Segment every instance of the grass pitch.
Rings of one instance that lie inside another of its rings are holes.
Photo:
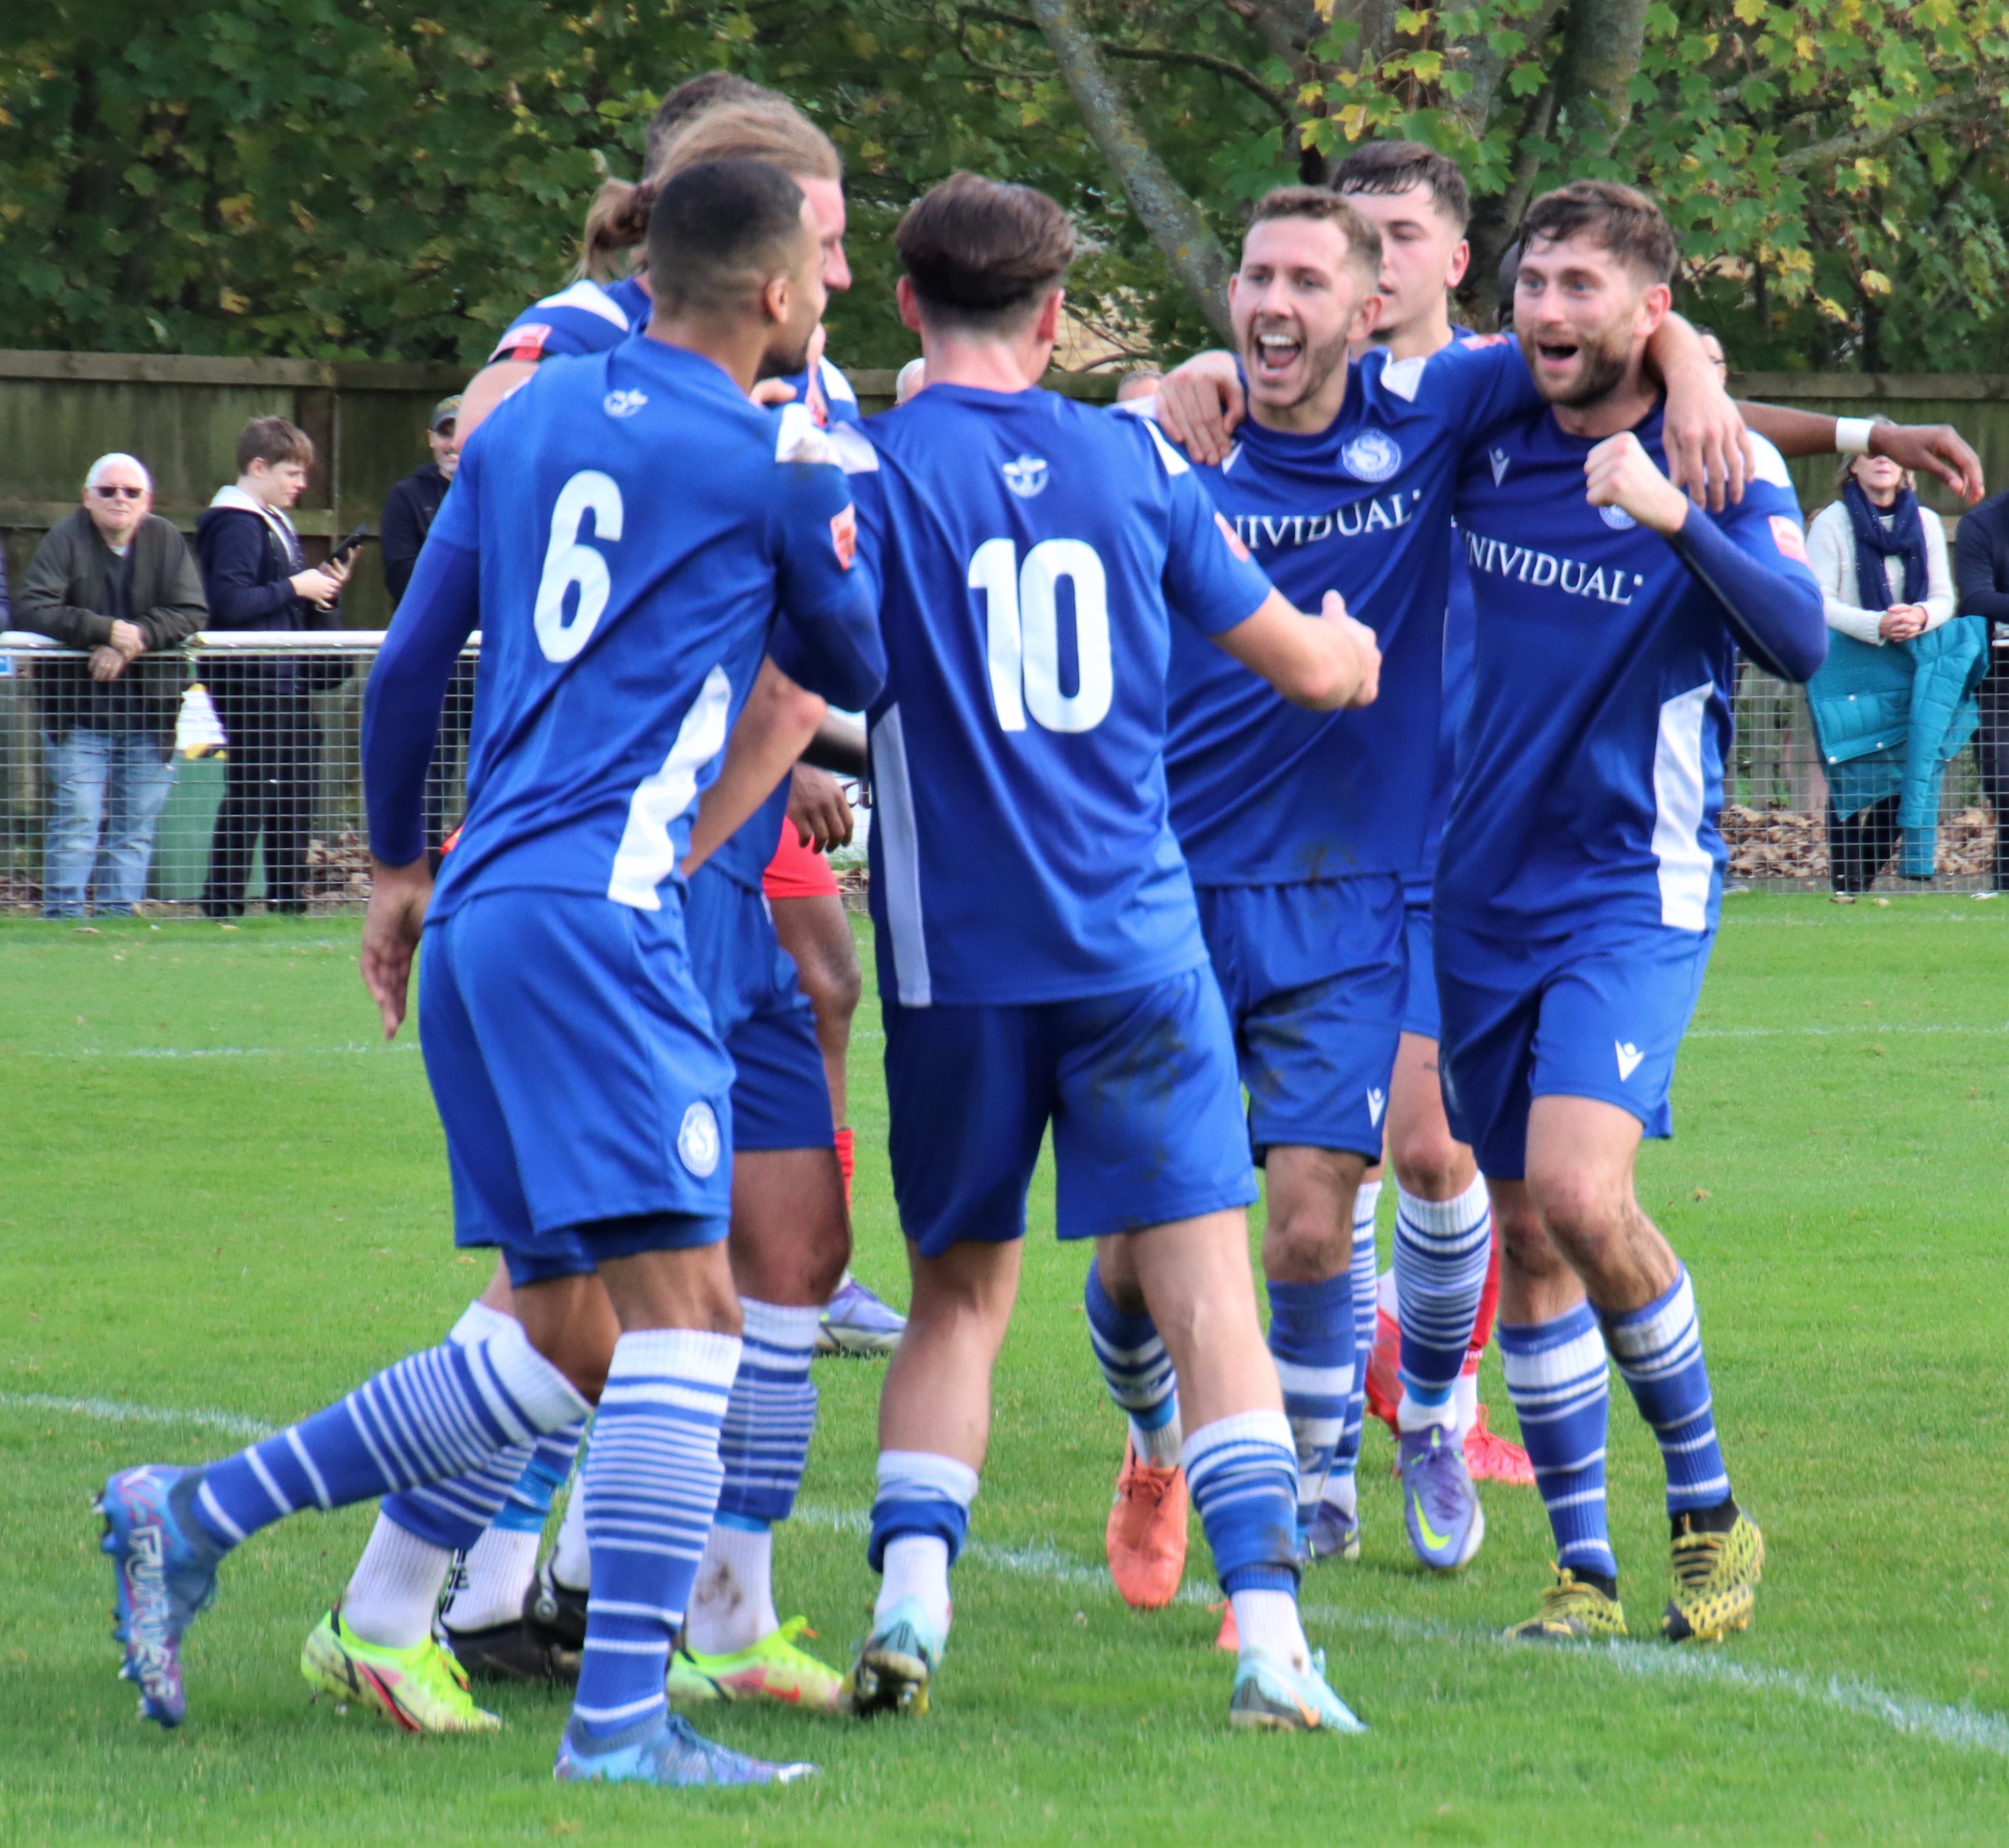
[[[732,1709],[710,1723],[737,1746],[822,1763],[811,1787],[710,1796],[557,1787],[548,1772],[565,1705],[534,1690],[494,1694],[509,1726],[494,1739],[420,1741],[308,1702],[296,1666],[300,1638],[345,1581],[371,1511],[295,1519],[234,1557],[187,1650],[190,1719],[172,1736],[137,1721],[106,1630],[110,1584],[87,1503],[109,1468],[148,1458],[195,1461],[311,1410],[448,1326],[486,1273],[449,1246],[441,1143],[416,1050],[377,1044],[347,919],[206,925],[0,926],[0,1242],[8,1287],[0,1352],[0,1839],[12,1841],[1100,1843],[1999,1842],[2009,1834],[2009,1664],[2002,1607],[2009,1092],[2009,907],[1926,896],[1841,912],[1817,899],[1734,897],[1676,1089],[1681,1141],[1646,1152],[1642,1194],[1695,1273],[1732,1476],[1771,1549],[1754,1630],[1717,1651],[1529,1652],[1493,1641],[1544,1583],[1548,1536],[1532,1492],[1490,1489],[1486,1550],[1454,1581],[1427,1581],[1408,1558],[1384,1433],[1371,1423],[1362,1474],[1366,1556],[1307,1579],[1307,1627],[1372,1733],[1359,1740],[1231,1736],[1196,1529],[1190,1601],[1147,1617],[1124,1609],[1100,1570],[1101,1525],[1121,1434],[1088,1355],[1079,1294],[1086,1253],[1034,1236],[935,1713],[871,1726]],[[877,1365],[830,1361],[802,1515],[778,1542],[782,1611],[806,1610],[833,1661],[862,1633],[873,1588],[858,1532],[870,1495]],[[1612,1519],[1635,1627],[1650,1632],[1664,1586],[1658,1457],[1618,1386],[1612,1426]],[[860,1274],[902,1300],[905,1269],[884,1164],[876,1007],[867,998],[854,1052]],[[1490,1368],[1485,1396],[1511,1432],[1504,1390]]]

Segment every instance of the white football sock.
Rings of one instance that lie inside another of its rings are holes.
[[[1462,1373],[1454,1386],[1452,1403],[1456,1411],[1457,1431],[1461,1440],[1471,1431],[1476,1421],[1478,1404],[1478,1376],[1476,1367]]]
[[[1358,1517],[1358,1492],[1357,1477],[1352,1473],[1343,1476],[1335,1475],[1328,1475],[1322,1495],[1322,1504],[1335,1507],[1347,1516]]]
[[[947,1636],[950,1624],[951,1608],[948,1579],[948,1557],[946,1542],[938,1535],[907,1535],[889,1539],[884,1549],[882,1584],[875,1606],[875,1618],[885,1614],[903,1597],[917,1597],[938,1636]]]
[[[753,1530],[715,1523],[710,1532],[687,1611],[683,1645],[694,1653],[706,1655],[733,1654],[749,1648],[780,1627],[771,1591],[773,1535],[771,1529]]]
[[[534,1573],[541,1539],[540,1532],[489,1527],[466,1556],[456,1589],[441,1615],[448,1629],[464,1633],[518,1621]]]
[[[402,1648],[415,1646],[426,1639],[455,1556],[452,1551],[416,1537],[381,1514],[350,1581],[340,1607],[343,1623],[362,1640],[384,1647]]]
[[[1259,1649],[1288,1663],[1296,1673],[1305,1673],[1310,1666],[1310,1650],[1302,1627],[1296,1596],[1289,1592],[1275,1590],[1248,1590],[1231,1594],[1231,1600],[1242,1650]]]
[[[1171,1417],[1155,1430],[1145,1431],[1132,1420],[1129,1428],[1133,1447],[1140,1458],[1158,1467],[1174,1467],[1180,1464],[1183,1446],[1182,1421],[1175,1403]]]
[[[551,1575],[557,1583],[574,1591],[589,1590],[590,1583],[590,1557],[586,1540],[584,1496],[581,1490],[583,1473],[575,1479],[550,1563]]]

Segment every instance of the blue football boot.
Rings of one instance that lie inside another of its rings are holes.
[[[569,1723],[557,1754],[553,1775],[558,1781],[643,1783],[672,1788],[743,1786],[792,1783],[817,1774],[817,1766],[806,1762],[777,1764],[754,1758],[700,1736],[680,1715],[659,1711],[604,1739],[592,1738],[576,1717]]]
[[[225,1549],[207,1536],[193,1519],[193,1500],[202,1480],[200,1471],[150,1464],[114,1474],[94,1506],[105,1523],[101,1548],[115,1563],[116,1606],[113,1636],[125,1645],[121,1676],[140,1686],[140,1713],[170,1729],[180,1724],[186,1710],[179,1650],[187,1626],[214,1599],[216,1568]]]
[[[1359,1733],[1369,1729],[1326,1682],[1324,1651],[1313,1652],[1308,1668],[1302,1673],[1274,1654],[1253,1648],[1240,1651],[1229,1712],[1230,1724],[1241,1729]]]
[[[882,1616],[876,1617],[846,1683],[841,1704],[860,1717],[884,1712],[916,1717],[927,1713],[932,1677],[940,1667],[946,1639],[934,1630],[919,1598],[911,1596],[902,1598]]]
[[[814,1351],[823,1355],[841,1354],[857,1357],[888,1356],[898,1344],[906,1319],[849,1274],[820,1315]]]

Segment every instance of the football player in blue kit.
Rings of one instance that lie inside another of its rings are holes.
[[[1518,419],[1465,461],[1456,512],[1476,595],[1475,688],[1433,892],[1446,1106],[1490,1184],[1503,1242],[1501,1339],[1508,1388],[1557,1540],[1557,1580],[1516,1637],[1586,1640],[1627,1634],[1604,1510],[1609,1351],[1660,1446],[1666,1471],[1673,1586],[1660,1629],[1671,1641],[1713,1641],[1749,1624],[1765,1556],[1762,1535],[1735,1499],[1717,1433],[1693,1290],[1686,1270],[1638,1203],[1633,1168],[1641,1137],[1671,1135],[1669,1094],[1678,1045],[1697,1000],[1717,920],[1726,851],[1717,827],[1738,653],[1786,681],[1805,682],[1827,652],[1820,589],[1806,565],[1800,512],[1780,458],[1762,438],[1742,500],[1717,513],[1695,506],[1664,473],[1661,398],[1642,364],[1646,342],[1667,312],[1677,246],[1659,209],[1629,187],[1586,180],[1544,196],[1528,212],[1515,298],[1515,331],[1547,408]]]
[[[670,1677],[673,1699],[761,1698],[825,1712],[838,1701],[842,1677],[796,1642],[803,1624],[780,1621],[772,1588],[772,1528],[790,1513],[813,1433],[817,1398],[810,1369],[821,1311],[844,1273],[851,1242],[829,1096],[813,1014],[777,938],[760,886],[788,795],[785,766],[812,738],[825,703],[767,663],[739,727],[739,740],[780,736],[787,749],[784,767],[761,785],[753,817],[723,841],[712,826],[711,793],[695,837],[710,862],[691,879],[686,918],[694,975],[733,1060],[735,1175],[730,1255],[745,1315],[745,1348],[722,1441],[727,1485]],[[469,1544],[455,1487],[437,1485],[388,1498],[344,1597],[347,1633],[360,1648],[413,1647],[427,1634],[456,1551],[466,1552],[441,1618],[446,1644],[459,1664],[480,1679],[571,1679],[585,1628],[589,1558],[582,1498],[572,1496],[554,1551],[540,1570],[537,1556],[551,1504],[572,1468],[582,1432],[569,1428],[544,1438],[497,1519]],[[753,158],[788,174],[817,216],[825,288],[848,288],[838,157],[826,136],[781,98],[738,80],[696,79],[666,100],[651,128],[656,184],[711,158]],[[552,318],[546,356],[607,352],[631,337],[618,317],[576,306],[570,322]],[[501,1268],[458,1326],[463,1335],[496,1327],[512,1313],[509,1281]],[[582,1342],[602,1341],[611,1311],[590,1289],[581,1291]],[[377,1698],[383,1680],[366,1684],[360,1698],[395,1723],[425,1725],[425,1715]],[[537,369],[521,358],[481,374],[512,391]],[[646,324],[650,297],[632,277],[611,292]],[[590,249],[640,232],[608,230],[604,204],[589,222]],[[618,201],[630,220],[638,189],[625,188]],[[831,409],[856,410],[847,384]],[[501,397],[469,392],[491,408]]]
[[[1257,204],[1231,289],[1231,310],[1250,413],[1224,463],[1202,470],[1217,505],[1281,588],[1302,604],[1332,586],[1374,627],[1384,657],[1380,699],[1365,712],[1319,716],[1296,710],[1218,653],[1175,639],[1166,760],[1174,827],[1194,873],[1209,947],[1235,1028],[1254,1153],[1267,1167],[1268,1213],[1263,1253],[1271,1311],[1270,1333],[1299,1454],[1298,1517],[1306,1557],[1357,1556],[1358,1365],[1375,1309],[1371,1249],[1357,1283],[1353,1260],[1364,1171],[1379,1163],[1408,986],[1405,887],[1423,859],[1435,777],[1451,552],[1444,538],[1459,455],[1497,423],[1540,405],[1525,363],[1510,342],[1486,339],[1398,358],[1381,346],[1348,360],[1379,316],[1380,236],[1351,203],[1327,189],[1298,187],[1274,192]],[[1099,1262],[1087,1287],[1090,1336],[1132,1436],[1107,1535],[1118,1584],[1145,1583],[1133,1552],[1163,1574],[1143,1602],[1166,1602],[1177,1590],[1185,1522],[1176,1484],[1177,1393],[1132,1279]],[[1434,1218],[1416,1235],[1444,1297],[1469,1296],[1440,1391],[1412,1410],[1401,1443],[1406,1522],[1417,1555],[1437,1570],[1463,1566],[1481,1544],[1484,1519],[1465,1467],[1452,1399],[1490,1251],[1484,1192],[1473,1176],[1476,1216]],[[1667,358],[1734,444],[1739,425],[1694,335],[1669,329]]]
[[[1379,661],[1369,635],[1328,596],[1322,618],[1302,618],[1252,563],[1190,469],[1146,421],[1111,416],[1036,388],[1051,353],[1074,235],[1064,212],[1040,193],[962,174],[930,191],[901,222],[900,311],[924,347],[925,388],[875,423],[852,478],[859,508],[861,565],[880,581],[889,678],[870,716],[874,801],[871,891],[884,1021],[893,1182],[915,1277],[909,1325],[884,1382],[869,1557],[884,1580],[852,1679],[856,1712],[923,1712],[950,1629],[949,1570],[964,1541],[988,1438],[991,1374],[1015,1297],[1028,1185],[1048,1124],[1056,1151],[1058,1235],[1121,1251],[1186,1380],[1186,1476],[1242,1631],[1230,1719],[1241,1726],[1351,1730],[1359,1724],[1327,1686],[1298,1619],[1294,1447],[1253,1304],[1243,1210],[1253,1195],[1231,1036],[1183,858],[1168,822],[1162,752],[1171,632],[1188,625],[1306,706],[1327,710],[1370,700]]]
[[[668,1659],[721,1492],[720,1434],[740,1358],[741,1312],[726,1255],[732,1069],[692,976],[678,868],[694,807],[765,654],[783,646],[801,677],[850,702],[876,692],[884,664],[841,473],[781,458],[773,420],[746,397],[757,376],[799,366],[824,305],[814,219],[799,188],[771,168],[742,161],[690,168],[661,190],[648,230],[659,282],[650,328],[609,354],[555,364],[497,413],[468,449],[370,680],[363,746],[375,859],[360,961],[389,1036],[401,1025],[421,932],[420,1036],[447,1144],[459,1244],[501,1248],[516,1293],[516,1321],[408,1358],[327,1410],[233,1457],[194,1471],[150,1466],[114,1475],[102,1496],[129,1674],[154,1718],[179,1722],[181,1634],[213,1596],[223,1555],[286,1514],[448,1482],[473,1532],[500,1506],[539,1435],[576,1421],[597,1397],[597,1432],[583,1485],[595,1586],[576,1698],[555,1765],[560,1779],[677,1785],[787,1782],[810,1768],[767,1764],[703,1740],[664,1702]],[[423,791],[443,692],[477,621],[484,632],[466,823],[435,890],[424,850]],[[417,1648],[360,1661],[335,1611],[310,1652],[338,1694],[382,1674],[448,1683],[452,1659]],[[575,1301],[588,1283],[611,1301],[615,1328],[597,1352],[578,1338]]]

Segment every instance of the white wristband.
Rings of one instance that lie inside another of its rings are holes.
[[[1848,455],[1869,454],[1871,434],[1874,420],[1861,418],[1837,418],[1835,422],[1834,444],[1836,453]]]

